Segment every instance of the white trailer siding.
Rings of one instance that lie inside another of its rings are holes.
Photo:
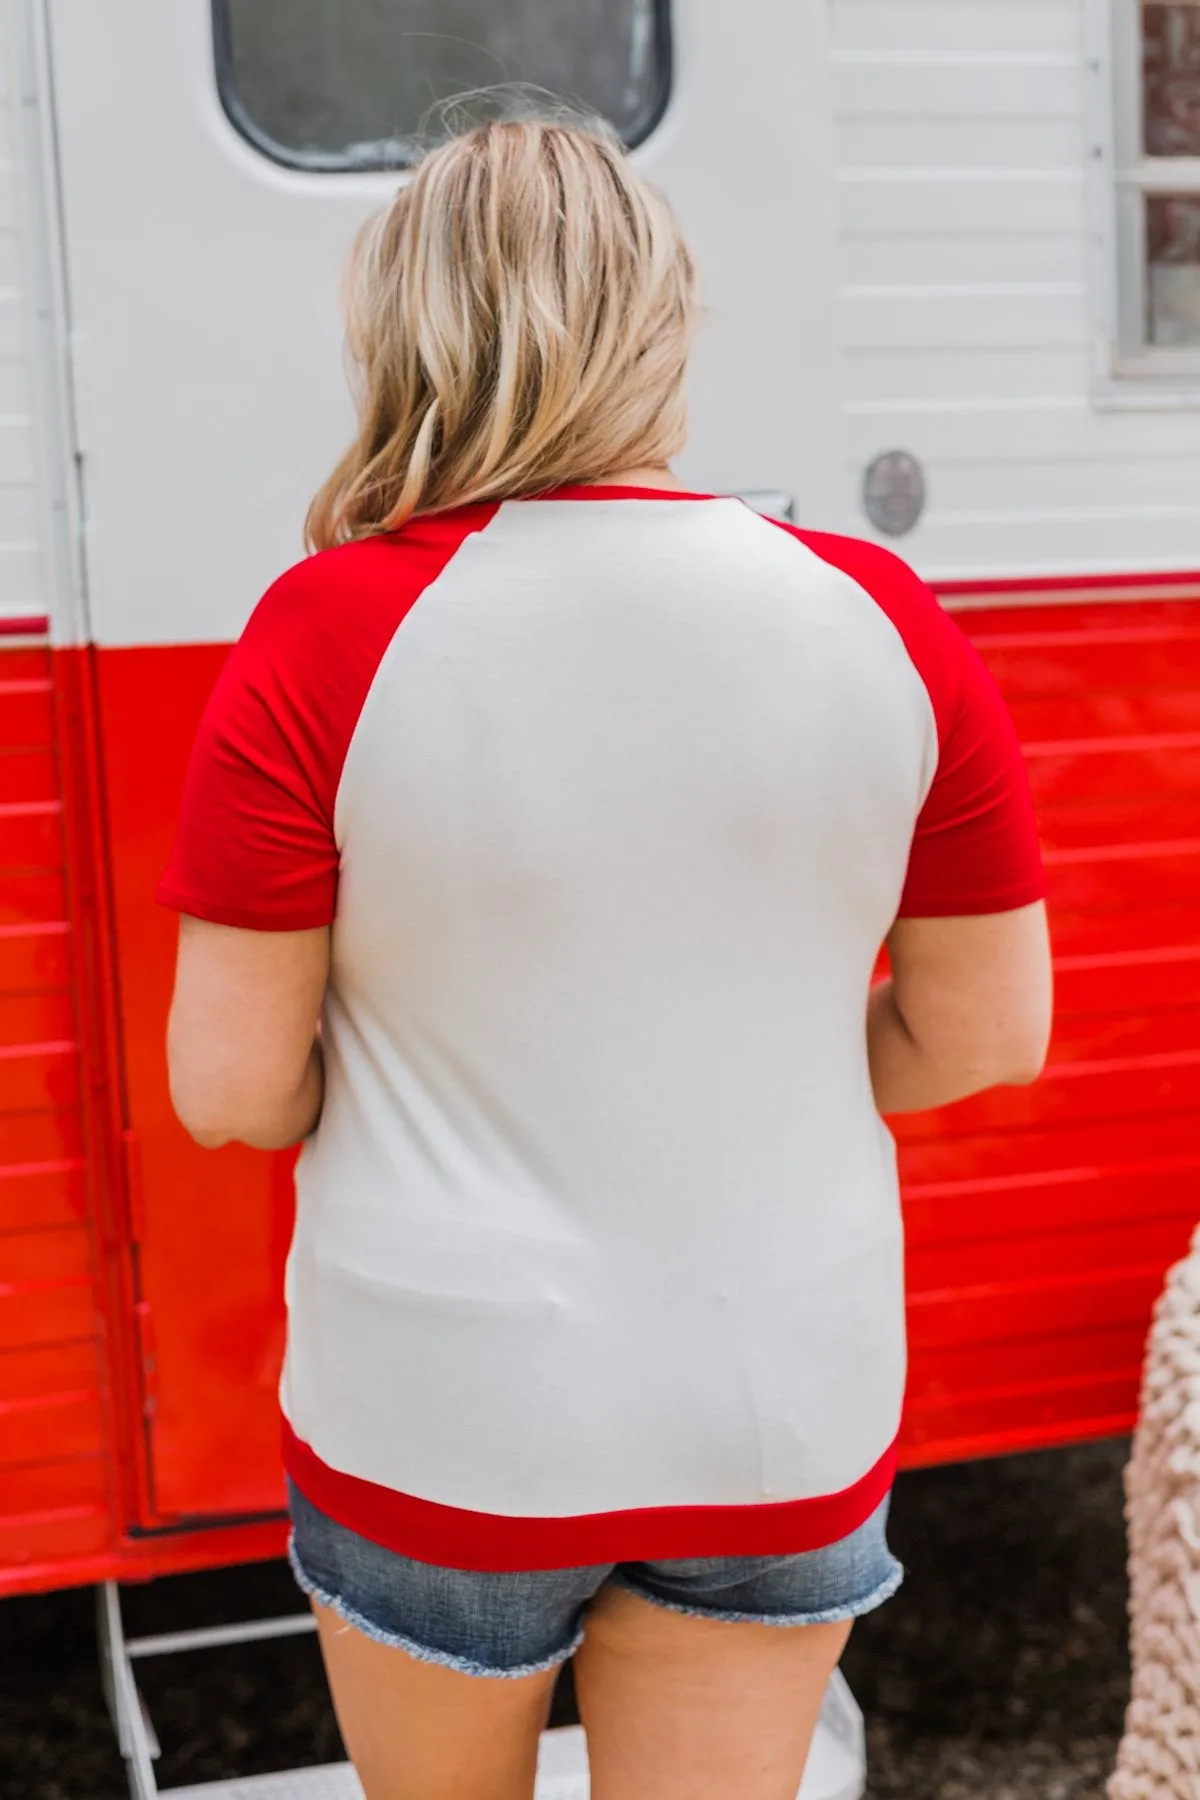
[[[1200,410],[1105,410],[1092,398],[1095,303],[1090,288],[1089,134],[1085,118],[1085,0],[833,0],[843,397],[848,464],[846,528],[869,531],[857,503],[863,467],[882,449],[908,448],[925,464],[929,506],[921,526],[896,546],[931,576],[994,576],[1200,568]]]
[[[44,542],[39,452],[34,427],[34,382],[31,361],[31,313],[25,215],[18,178],[20,116],[13,11],[0,3],[0,618],[40,616],[50,611],[48,562]]]

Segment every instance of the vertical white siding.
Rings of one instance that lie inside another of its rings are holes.
[[[40,616],[49,612],[49,581],[43,534],[38,452],[34,434],[27,254],[18,186],[16,92],[12,22],[8,7],[0,1],[0,617]]]
[[[870,530],[857,506],[862,469],[879,450],[909,448],[926,466],[930,497],[925,521],[895,545],[927,573],[942,576],[1200,568],[1200,411],[1097,411],[1091,397],[1092,310],[1088,286],[1087,138],[1084,121],[1084,0],[834,0],[843,388],[849,451],[847,529]]]

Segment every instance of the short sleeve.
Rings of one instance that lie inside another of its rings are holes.
[[[911,917],[980,914],[1011,910],[1044,899],[1045,885],[1035,815],[1027,771],[1014,724],[997,686],[979,656],[951,619],[945,621],[957,641],[943,673],[942,705],[937,706],[939,747],[936,773],[916,825],[899,915]]]
[[[1045,882],[1028,773],[1014,724],[993,678],[961,629],[911,568],[891,552],[871,542],[785,527],[815,554],[853,579],[888,616],[928,694],[937,732],[937,760],[933,779],[917,818],[898,916],[960,916],[1013,910],[1045,898]]]
[[[338,859],[331,812],[339,771],[331,765],[331,721],[320,718],[319,656],[322,634],[309,581],[285,576],[264,598],[226,662],[201,719],[184,784],[177,835],[157,899],[174,909],[218,923],[260,930],[306,929],[331,923],[334,914]]]

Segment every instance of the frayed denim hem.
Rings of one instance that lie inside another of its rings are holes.
[[[650,1603],[686,1616],[708,1618],[726,1622],[751,1623],[780,1627],[792,1627],[847,1622],[865,1615],[881,1606],[897,1592],[905,1577],[905,1569],[897,1562],[888,1577],[867,1596],[843,1606],[803,1613],[766,1615],[753,1613],[722,1611],[713,1607],[697,1606],[669,1600],[627,1580],[619,1572],[610,1577],[612,1583],[644,1599]]]
[[[348,1625],[375,1642],[404,1652],[416,1660],[440,1666],[465,1675],[488,1679],[518,1679],[550,1671],[567,1661],[579,1647],[583,1637],[582,1625],[570,1643],[561,1650],[539,1661],[510,1668],[499,1668],[423,1645],[403,1634],[387,1630],[375,1624],[338,1596],[322,1588],[306,1572],[295,1548],[294,1533],[289,1537],[287,1556],[294,1577],[303,1592],[322,1606],[332,1611]]]

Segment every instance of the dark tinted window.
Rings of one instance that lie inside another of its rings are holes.
[[[1192,0],[1184,4],[1146,4],[1143,10],[1143,52],[1144,136],[1147,155],[1200,157],[1200,7]]]
[[[417,147],[439,137],[438,103],[465,92],[515,83],[530,84],[604,115],[630,144],[645,136],[663,110],[669,81],[668,0],[214,0],[218,80],[225,109],[239,129],[267,154],[295,166],[334,170],[402,167],[412,162]]]

